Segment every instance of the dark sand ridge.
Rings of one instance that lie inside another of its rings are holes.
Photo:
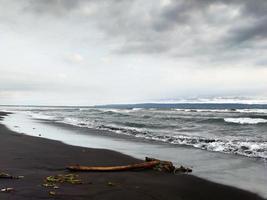
[[[64,170],[65,166],[78,163],[84,165],[121,165],[139,162],[141,161],[131,157],[117,152],[107,150],[76,147],[64,144],[60,142],[18,134],[9,130],[4,126],[0,124],[0,171],[16,175],[23,175],[24,179],[16,180],[0,179],[0,188],[7,187],[13,187],[15,191],[8,193],[0,193],[0,200],[11,199],[11,200],[48,199],[62,199],[66,200],[87,199],[99,199],[103,200],[108,199],[125,199],[129,200],[134,199],[142,199],[165,200],[163,199],[188,200],[194,199],[201,200],[219,200],[223,199],[228,200],[232,199],[235,200],[256,200],[263,199],[252,193],[231,187],[218,184],[198,178],[192,175],[180,174],[182,175],[175,175],[151,171],[127,172],[102,172],[78,173],[83,182],[81,185],[63,184],[56,190],[56,195],[51,197],[48,193],[55,190],[46,188],[42,186],[43,180],[47,176],[59,174],[70,173]],[[108,182],[115,183],[111,187]],[[1,117],[6,113],[0,113]]]

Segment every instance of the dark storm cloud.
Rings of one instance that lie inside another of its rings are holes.
[[[203,53],[213,56],[217,52],[226,51],[230,44],[231,48],[245,42],[252,45],[259,40],[267,37],[267,0],[189,0],[155,1],[144,1],[138,0],[134,1],[126,0],[32,0],[30,1],[24,0],[25,4],[24,8],[27,12],[31,11],[36,15],[54,15],[64,17],[69,16],[74,13],[72,17],[82,18],[86,22],[93,22],[98,28],[104,32],[107,38],[116,38],[122,41],[121,47],[114,51],[122,53],[168,53],[173,55],[177,55],[181,54],[179,47],[183,48],[183,53],[189,56],[193,53],[198,52],[197,48],[206,49]],[[239,15],[232,19],[227,19],[227,12],[233,8],[239,9]],[[86,15],[85,8],[94,10],[95,11]],[[204,30],[203,26],[214,29],[213,32]],[[223,31],[221,35],[217,36],[215,31]],[[212,12],[213,7],[223,8]],[[206,39],[205,35],[210,35],[210,39]]]
[[[228,41],[233,45],[241,45],[245,43],[253,45],[260,40],[265,39],[267,38],[267,1],[263,0],[259,0],[253,1],[248,0],[246,1],[238,1],[239,5],[243,6],[242,7],[242,14],[241,16],[244,23],[238,26],[234,27],[233,26],[230,30]]]
[[[232,33],[232,34],[230,37],[231,42],[235,44],[239,44],[252,42],[252,44],[257,41],[259,40],[266,39],[267,37],[267,16],[263,17],[265,18],[261,18],[254,22],[255,23],[250,23],[246,25],[237,28],[233,28]]]
[[[91,31],[92,27],[96,28],[99,32],[105,36],[103,42],[113,40],[117,46],[109,50],[111,53],[128,54],[161,54],[173,57],[185,57],[205,59],[209,61],[246,58],[253,55],[259,48],[262,48],[262,41],[267,38],[267,0],[163,0],[149,0],[145,1],[139,0],[131,1],[133,0],[22,0],[16,2],[19,6],[20,14],[23,18],[24,15],[31,16],[36,19],[47,17],[46,24],[52,21],[59,21],[59,25],[64,24],[71,23],[81,27],[83,34],[81,40],[85,42],[91,38],[87,38],[86,33]]]

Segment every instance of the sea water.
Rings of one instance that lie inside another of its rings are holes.
[[[27,113],[34,118],[42,119],[46,119],[75,126],[106,130],[119,134],[127,135],[153,141],[160,141],[173,144],[184,145],[209,151],[213,151],[240,155],[249,157],[267,159],[267,105],[225,104],[169,104],[165,105],[144,104],[137,107],[125,105],[118,108],[110,107],[101,108],[95,107],[86,108],[72,107],[26,107],[8,108],[18,111],[22,111]]]

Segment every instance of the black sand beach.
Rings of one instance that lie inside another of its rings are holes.
[[[161,200],[166,199],[183,199],[187,200],[196,199],[200,200],[217,199],[252,200],[263,199],[255,194],[231,187],[210,182],[196,177],[192,175],[180,174],[182,175],[175,175],[151,171],[127,172],[78,173],[83,183],[78,185],[68,184],[60,184],[60,189],[52,189],[41,186],[45,177],[53,175],[70,173],[65,170],[65,166],[72,164],[91,165],[120,165],[141,162],[139,160],[117,152],[101,149],[91,149],[71,146],[55,141],[18,134],[9,130],[4,126],[0,124],[0,159],[0,171],[17,176],[24,176],[24,179],[0,179],[0,188],[11,187],[16,189],[9,193],[0,193],[0,199],[24,200],[33,199],[72,199],[70,200],[82,199],[157,199]],[[49,191],[55,191],[56,195],[49,195]],[[6,113],[0,113],[1,117]]]

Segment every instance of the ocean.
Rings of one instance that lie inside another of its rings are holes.
[[[3,119],[3,123],[16,132],[57,140],[73,145],[94,148],[103,148],[118,151],[142,159],[146,156],[173,161],[175,165],[183,165],[193,168],[194,175],[220,183],[230,185],[254,192],[267,197],[266,187],[267,183],[267,104],[215,104],[203,103],[195,104],[148,104],[114,105],[87,107],[49,107],[27,106],[1,106],[0,110],[15,113]]]
[[[153,141],[160,141],[177,145],[187,145],[193,148],[197,148],[206,150],[239,155],[256,158],[267,159],[267,105],[259,104],[142,104],[136,105],[116,105],[92,107],[10,107],[9,109],[27,113],[34,118],[43,119],[69,124],[75,126],[91,128],[111,131],[117,134],[121,134]]]

